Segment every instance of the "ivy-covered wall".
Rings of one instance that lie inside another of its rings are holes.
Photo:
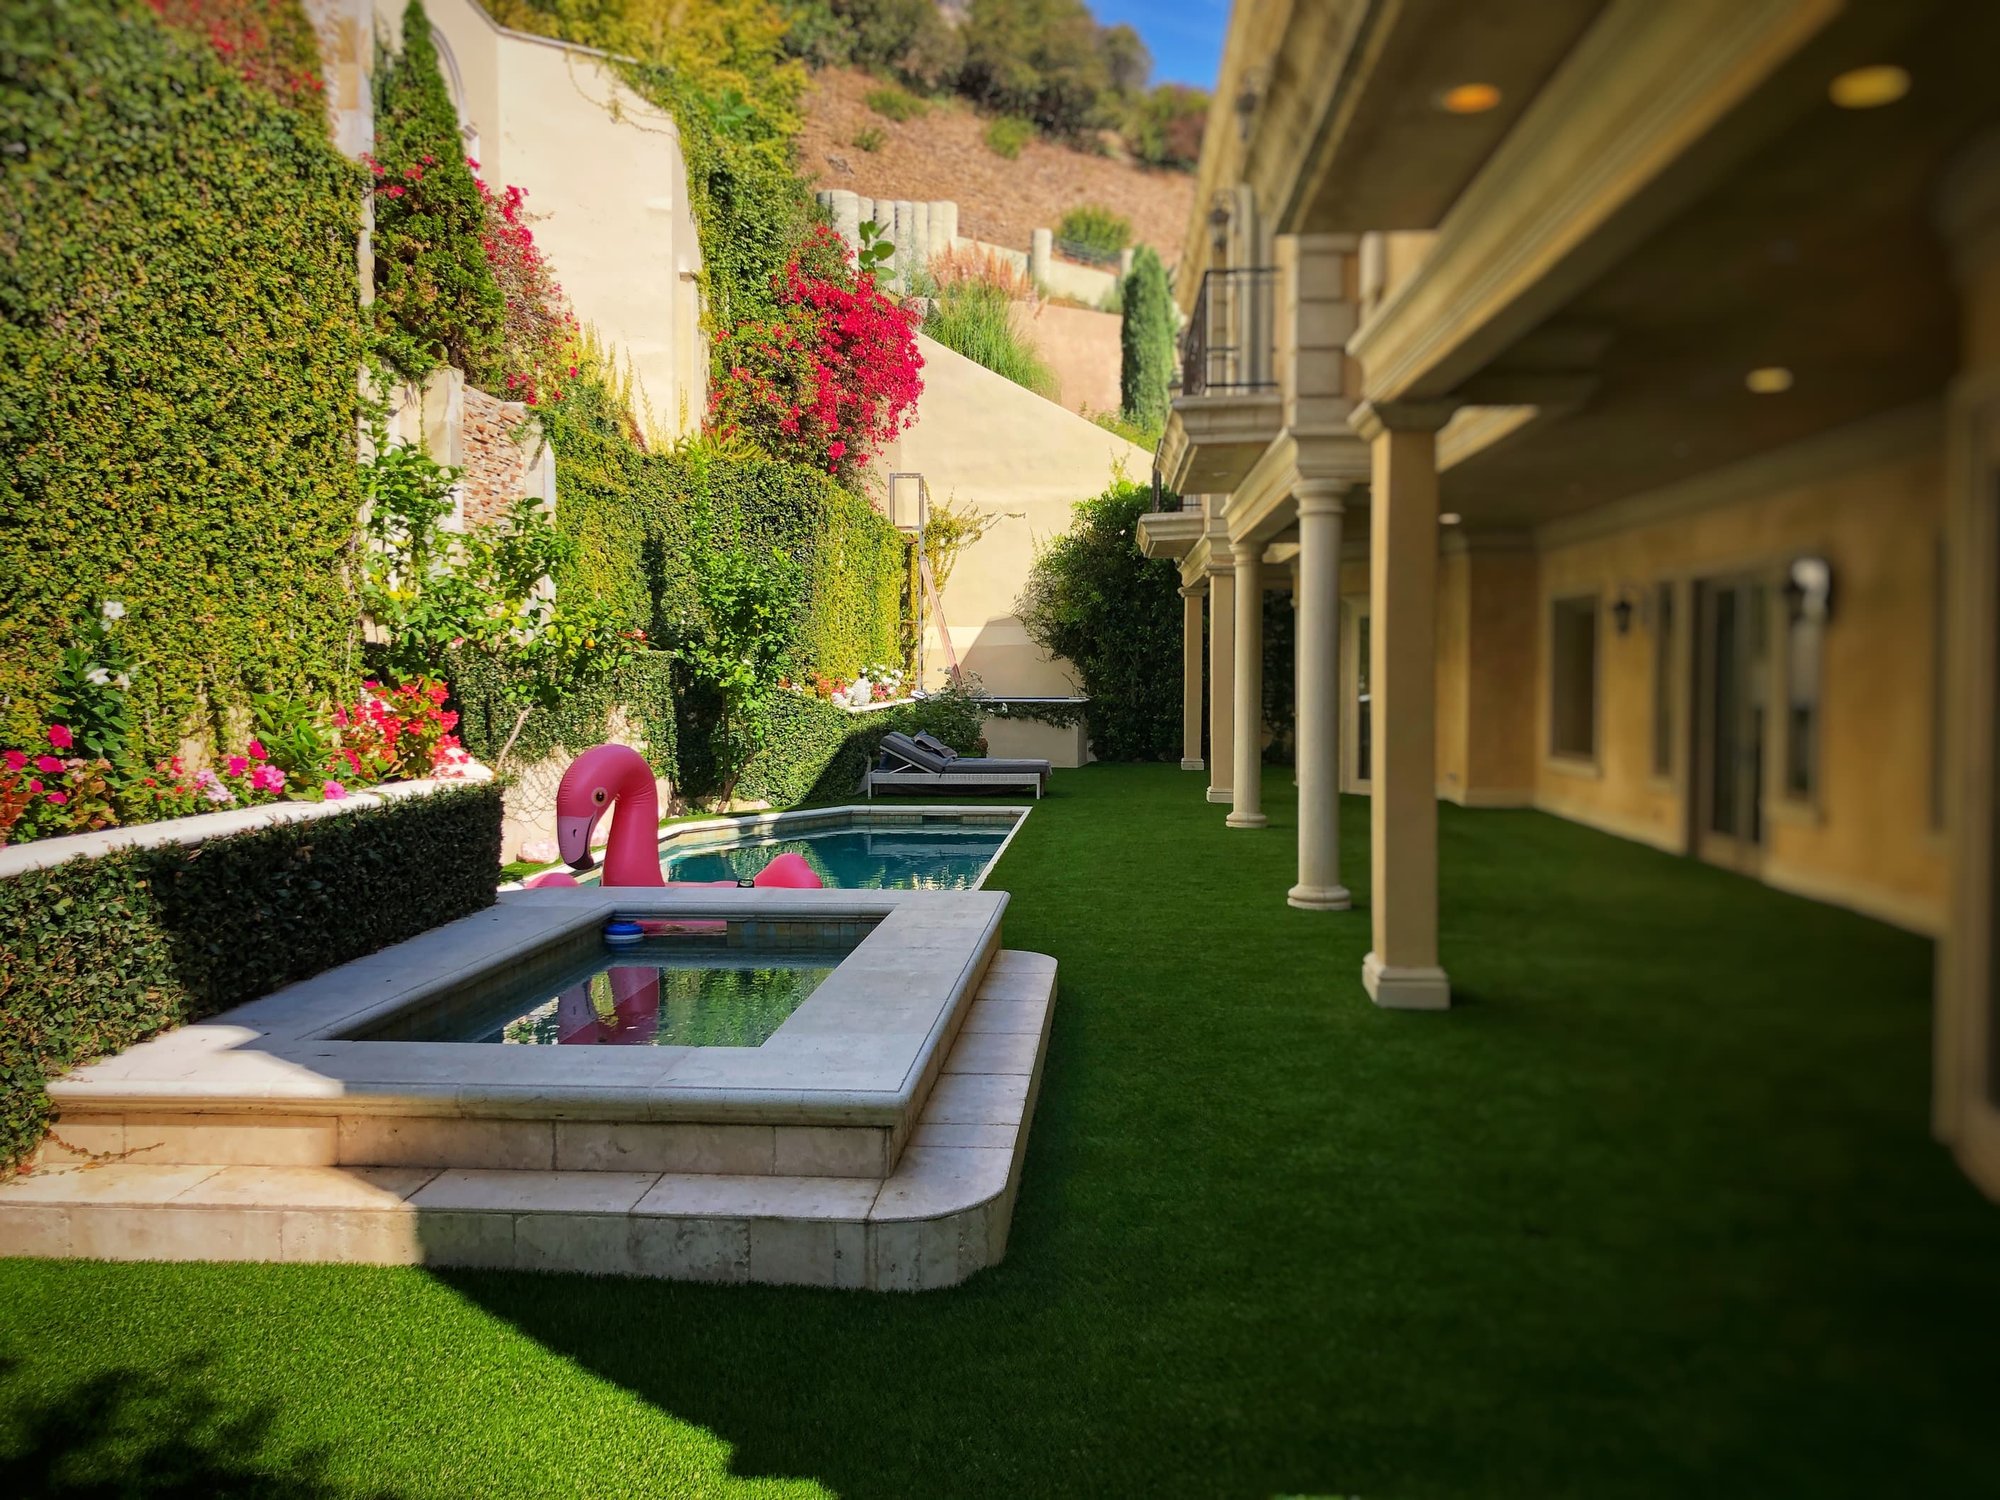
[[[580,543],[574,575],[557,584],[584,588],[616,604],[630,624],[667,643],[690,606],[692,586],[686,563],[698,512],[707,511],[717,545],[784,549],[802,566],[807,580],[807,601],[785,655],[793,670],[846,678],[871,665],[900,661],[905,543],[892,525],[862,498],[816,471],[746,448],[736,451],[698,440],[663,455],[640,452],[593,405],[591,391],[581,391],[544,414],[545,429],[557,460],[558,524]]]
[[[778,807],[850,797],[858,790],[862,773],[877,754],[883,737],[891,731],[931,733],[964,754],[978,753],[983,713],[973,698],[956,694],[859,714],[803,694],[782,694],[767,725],[765,745],[747,767],[737,788],[740,796],[766,800]]]
[[[76,622],[109,597],[125,603],[136,723],[144,750],[164,753],[186,733],[211,734],[219,713],[255,690],[321,695],[355,664],[356,612],[343,567],[355,528],[357,374],[363,350],[356,266],[362,175],[330,145],[316,92],[291,107],[233,72],[204,40],[169,27],[137,0],[14,0],[0,9],[0,137],[9,150],[0,184],[0,740],[17,741],[50,706],[52,661]],[[271,0],[269,18],[311,56],[312,34],[296,0]]]

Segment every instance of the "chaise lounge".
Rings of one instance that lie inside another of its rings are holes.
[[[864,789],[871,800],[878,789],[888,791],[927,791],[1032,787],[1037,800],[1042,796],[1051,767],[1047,760],[1012,760],[963,756],[926,733],[912,736],[893,731],[883,737],[879,760],[864,776]]]

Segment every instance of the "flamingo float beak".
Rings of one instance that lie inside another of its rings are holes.
[[[592,817],[558,817],[557,822],[558,847],[564,861],[574,870],[587,871],[596,867],[596,861],[590,850],[590,836],[596,819]]]

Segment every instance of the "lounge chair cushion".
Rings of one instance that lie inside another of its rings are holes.
[[[931,734],[921,731],[911,736],[914,742],[946,760],[953,760],[960,758],[960,753]]]

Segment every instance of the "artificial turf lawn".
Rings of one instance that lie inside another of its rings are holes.
[[[1061,959],[1058,1012],[1007,1262],[955,1291],[904,1296],[364,1268],[0,1263],[0,1493],[611,1496],[632,1494],[1589,1496],[1967,1496],[2000,1487],[1992,1362],[2000,1337],[2000,1211],[1977,1197],[1927,1135],[1929,944],[1885,927],[1532,813],[1442,811],[1444,954],[1461,1006],[1447,1015],[1378,1012],[1358,984],[1368,916],[1289,911],[1294,810],[1285,774],[1268,775],[1269,831],[1226,831],[1195,777],[1164,766],[1063,772],[1011,848],[994,883],[1013,892],[1006,941]],[[1347,878],[1366,902],[1366,806],[1345,806]]]

